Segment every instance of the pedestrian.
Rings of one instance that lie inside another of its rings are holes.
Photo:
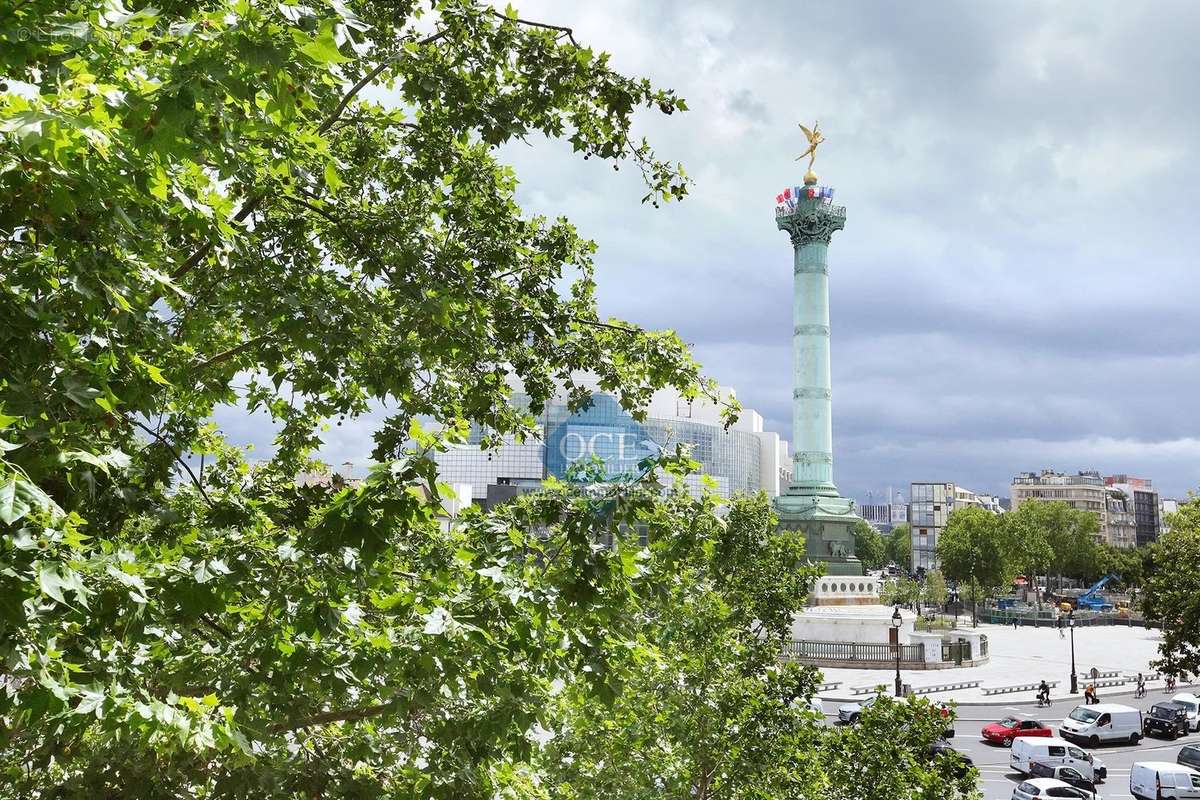
[[[1060,639],[1064,639],[1065,635],[1063,622],[1062,615],[1060,614],[1056,616],[1056,625]]]
[[[1086,706],[1094,703],[1095,690],[1093,684],[1088,684],[1085,688],[1084,697]]]
[[[1136,690],[1135,695],[1138,699],[1144,697],[1146,692],[1145,682],[1143,674],[1139,672],[1137,676]]]
[[[1018,625],[1018,619],[1016,614],[1014,611],[1012,618],[1013,629],[1017,631]]]

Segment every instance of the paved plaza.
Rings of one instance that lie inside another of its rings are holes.
[[[981,691],[985,688],[1041,681],[1059,681],[1051,693],[1054,698],[1068,697],[1071,666],[1070,633],[1061,639],[1056,629],[979,624],[988,637],[990,661],[985,665],[937,670],[902,670],[902,680],[915,688],[956,682],[979,681],[980,687],[930,694],[929,698],[971,703],[1004,705],[1033,700],[1034,692],[987,696]],[[1123,675],[1150,674],[1149,664],[1156,656],[1161,631],[1137,627],[1097,626],[1075,628],[1075,662],[1082,692],[1086,676],[1093,667],[1101,672],[1118,671]],[[832,701],[858,699],[849,690],[853,687],[882,684],[890,690],[894,683],[895,670],[865,670],[823,668],[826,682],[842,682],[837,688],[820,693],[821,700]],[[1129,693],[1134,688],[1132,683],[1126,686],[1100,689],[1099,695]],[[1150,687],[1160,686],[1160,682],[1151,682]]]

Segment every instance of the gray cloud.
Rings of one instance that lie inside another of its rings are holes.
[[[789,427],[790,246],[772,223],[772,197],[799,178],[797,121],[820,118],[829,141],[818,155],[817,170],[849,210],[848,223],[831,248],[836,452],[838,485],[853,495],[935,477],[1004,493],[1014,472],[1050,466],[1132,472],[1153,477],[1165,493],[1180,495],[1200,484],[1200,450],[1195,419],[1200,386],[1200,339],[1195,322],[1200,292],[1193,254],[1200,249],[1193,194],[1199,177],[1192,154],[1200,125],[1193,77],[1200,69],[1200,9],[1189,4],[885,3],[781,5],[616,2],[572,9],[537,1],[521,9],[574,26],[578,37],[612,53],[617,67],[679,90],[692,110],[681,117],[640,121],[661,152],[682,161],[696,180],[694,195],[678,206],[655,211],[638,206],[635,179],[575,163],[555,144],[510,154],[524,182],[523,201],[532,211],[564,211],[597,242],[600,294],[604,312],[679,331],[712,373],[785,434]]]
[[[815,169],[848,208],[848,223],[831,246],[836,478],[851,497],[933,478],[1006,494],[1013,473],[1048,466],[1148,475],[1169,496],[1200,486],[1200,336],[1198,331],[1200,226],[1196,224],[1200,114],[1194,76],[1200,73],[1200,6],[1185,2],[1127,3],[962,2],[781,4],[624,0],[579,5],[533,0],[519,3],[523,15],[573,26],[580,42],[612,53],[614,67],[678,90],[692,110],[669,119],[645,114],[636,124],[665,157],[683,162],[696,184],[687,201],[655,210],[637,203],[643,191],[633,171],[575,159],[563,143],[541,142],[504,151],[522,180],[520,200],[530,213],[565,214],[600,245],[596,266],[602,312],[678,331],[713,375],[786,435],[790,427],[790,244],[773,222],[773,197],[802,176],[798,122],[819,118],[827,137]],[[362,459],[370,448],[369,421],[340,429],[327,448],[329,460]]]

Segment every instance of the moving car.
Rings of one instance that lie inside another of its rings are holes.
[[[1033,763],[1070,766],[1078,770],[1084,777],[1096,782],[1104,779],[1107,775],[1107,768],[1102,760],[1063,739],[1055,737],[1047,738],[1021,737],[1014,740],[1010,756],[1010,766],[1015,770],[1026,775],[1030,774]]]
[[[1074,800],[1100,800],[1095,793],[1086,790],[1074,787],[1062,781],[1051,778],[1031,778],[1019,784],[1013,791],[1011,800],[1041,800],[1045,798],[1070,798]]]
[[[1139,800],[1193,800],[1200,797],[1200,772],[1185,766],[1169,762],[1137,762],[1132,765],[1130,776],[1130,793]]]
[[[1185,706],[1191,730],[1196,731],[1200,731],[1200,697],[1192,693],[1177,693],[1172,697],[1171,701],[1180,703]]]
[[[1119,741],[1135,744],[1144,736],[1141,710],[1118,704],[1079,705],[1061,722],[1059,730],[1062,737],[1074,741],[1083,742],[1092,748],[1103,742],[1114,742]]]
[[[873,704],[878,699],[878,695],[862,701],[849,703],[839,706],[838,711],[838,716],[839,722],[849,724],[856,724],[863,710]]]
[[[983,739],[991,743],[997,743],[1009,748],[1017,737],[1027,736],[1042,737],[1053,737],[1053,732],[1050,727],[1037,720],[1022,714],[1015,714],[1006,717],[1000,721],[986,725],[981,731]]]
[[[1083,789],[1094,794],[1098,791],[1095,784],[1090,778],[1085,778],[1078,769],[1069,766],[1044,764],[1036,762],[1031,765],[1030,777],[1051,778],[1061,781],[1079,789]]]
[[[1177,763],[1196,769],[1200,772],[1200,746],[1194,745],[1186,745],[1182,747],[1177,755]]]
[[[959,777],[962,777],[974,766],[973,761],[968,755],[954,748],[948,740],[944,738],[939,738],[933,742],[930,748],[930,755],[933,759],[942,754],[951,754],[957,759],[958,767],[955,774]]]
[[[1182,735],[1186,736],[1190,728],[1185,705],[1174,701],[1169,702],[1157,703],[1152,706],[1144,717],[1144,731],[1146,735],[1159,735],[1167,737],[1173,740]]]

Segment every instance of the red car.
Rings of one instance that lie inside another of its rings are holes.
[[[997,743],[1009,748],[1014,738],[1021,736],[1049,737],[1053,735],[1052,729],[1040,721],[1021,715],[1011,715],[998,722],[989,724],[982,729],[983,739],[991,743]]]

